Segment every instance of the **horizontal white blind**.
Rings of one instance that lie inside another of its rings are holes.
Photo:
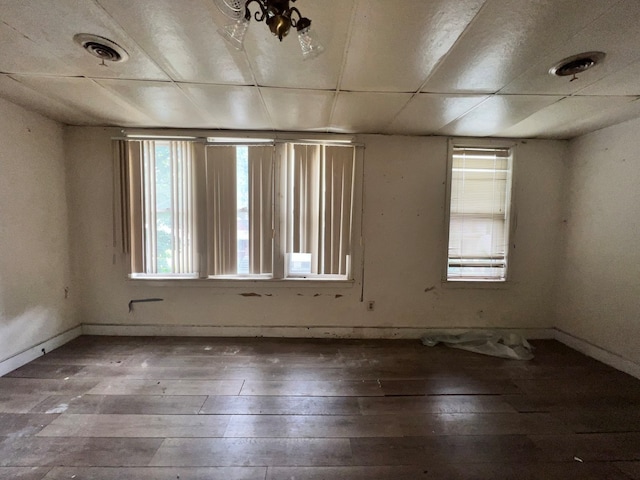
[[[508,245],[511,169],[512,161],[510,148],[470,148],[454,147],[452,160],[448,264],[447,279],[452,280],[502,280],[506,279]]]

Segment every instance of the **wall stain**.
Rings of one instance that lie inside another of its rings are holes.
[[[435,284],[434,286],[429,287],[424,290],[424,292],[428,292],[432,291],[436,289],[436,288]]]
[[[240,295],[244,297],[262,297],[262,295],[252,292],[248,292],[250,293],[241,293]]]

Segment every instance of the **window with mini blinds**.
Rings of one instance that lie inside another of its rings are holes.
[[[506,280],[508,263],[513,155],[513,148],[471,147],[452,145],[450,163],[448,252],[446,274],[446,281],[479,281],[500,282]]]
[[[122,227],[125,249],[130,255],[130,273],[132,278],[184,278],[257,279],[300,278],[345,280],[351,278],[352,238],[355,147],[351,145],[313,144],[302,143],[228,144],[197,141],[155,139],[117,141],[117,152],[120,164],[122,195]]]

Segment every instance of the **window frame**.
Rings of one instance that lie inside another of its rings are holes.
[[[125,232],[122,232],[122,243],[126,269],[126,277],[129,282],[141,285],[172,286],[199,286],[214,285],[222,287],[246,287],[250,285],[267,285],[275,288],[292,284],[316,288],[338,286],[349,287],[361,283],[363,260],[362,237],[362,221],[364,157],[364,146],[355,142],[353,137],[321,135],[297,135],[293,134],[261,135],[254,138],[255,133],[228,133],[221,135],[216,132],[201,132],[193,135],[164,135],[157,133],[134,133],[127,135],[125,130],[125,136],[113,138],[113,140],[136,141],[152,140],[156,141],[187,140],[194,143],[194,171],[196,195],[198,204],[206,194],[205,177],[202,173],[207,146],[245,146],[272,145],[274,149],[274,205],[273,214],[274,232],[273,273],[269,275],[262,274],[212,275],[203,268],[207,255],[203,248],[207,241],[206,235],[196,235],[197,250],[199,257],[199,274],[195,275],[133,273],[131,259],[130,239],[125,239]],[[280,179],[282,162],[278,158],[288,143],[343,146],[354,148],[350,251],[350,273],[346,276],[322,274],[286,276],[284,244],[281,240],[282,231],[285,227],[280,220],[287,221],[283,211],[284,202],[278,200],[282,196]],[[118,162],[116,158],[115,183],[120,184],[129,175],[118,171]],[[119,224],[123,225],[127,218],[116,219],[114,216],[114,236]],[[124,211],[116,198],[114,202],[114,211]],[[197,215],[204,215],[203,209],[199,207]]]
[[[445,238],[443,252],[443,266],[441,278],[441,285],[450,288],[470,288],[501,289],[506,287],[513,281],[512,277],[515,245],[513,240],[515,236],[517,225],[516,182],[517,148],[517,142],[511,140],[501,139],[461,138],[448,138],[447,163],[445,187],[445,203],[444,230]],[[508,204],[509,211],[507,216],[509,220],[506,255],[506,274],[503,280],[493,279],[452,279],[448,278],[449,256],[450,222],[451,218],[451,202],[453,171],[453,154],[454,148],[509,148],[511,152],[511,165],[510,200]]]

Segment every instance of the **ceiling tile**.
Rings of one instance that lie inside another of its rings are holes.
[[[292,88],[319,89],[336,89],[342,65],[354,0],[329,0],[315,1],[307,0],[295,4],[302,14],[312,20],[312,29],[326,50],[321,55],[313,59],[303,60],[297,34],[294,28],[282,42],[272,35],[264,22],[252,21],[245,40],[247,56],[253,68],[258,85]]]
[[[605,110],[614,110],[634,100],[634,97],[607,97],[582,96],[578,97],[567,97],[538,111],[520,122],[500,132],[498,136],[521,138],[550,137],[562,137],[568,132],[575,131],[578,123],[602,114]]]
[[[449,50],[483,4],[485,0],[433,0],[429,1],[417,0],[390,1],[386,0],[360,0],[357,5],[343,78],[340,88],[344,90],[404,92],[416,92],[420,87],[434,67]]]
[[[207,117],[205,110],[199,110],[193,102],[176,84],[168,82],[160,82],[106,79],[96,81],[101,85],[117,95],[131,105],[147,114],[155,124],[146,126],[158,126],[176,128],[210,128],[215,125]]]
[[[73,75],[74,69],[68,65],[60,58],[55,56],[53,51],[48,51],[40,47],[37,43],[23,35],[0,20],[0,44],[2,47],[2,53],[0,56],[0,72],[9,73],[22,73],[43,74],[60,75],[69,76]]]
[[[228,129],[242,129],[257,130],[272,129],[272,125],[257,87],[248,87],[193,84],[179,84],[180,88],[184,91],[203,109],[207,111],[208,117],[217,128]]]
[[[388,127],[400,110],[405,106],[413,94],[408,93],[384,93],[340,92],[337,98],[331,121],[331,129],[335,131],[346,132],[373,133],[381,133]]]
[[[90,79],[83,78],[67,77],[19,76],[13,74],[12,77],[24,85],[59,101],[97,120],[103,125],[119,125],[126,126],[146,124],[151,120],[140,111],[135,109],[122,99],[112,94]]]
[[[528,0],[489,0],[480,13],[423,88],[424,92],[454,93],[497,92],[546,53],[556,48],[609,7],[610,3],[597,0],[532,1]],[[510,93],[524,93],[516,89]]]
[[[236,52],[216,32],[229,21],[216,7],[214,0],[0,0],[0,96],[61,122],[79,125],[118,125],[136,127],[211,128],[260,130],[378,132],[409,135],[442,134],[452,135],[569,138],[640,115],[640,68],[640,0],[459,0],[298,0],[294,5],[309,19],[327,51],[312,61],[302,61],[295,29],[281,43],[270,34],[264,22],[251,21],[244,52]],[[108,37],[129,50],[130,61],[103,67],[71,40],[75,33],[92,33]],[[548,68],[562,58],[588,50],[603,50],[608,54],[603,64],[578,76],[577,82],[548,76]]]
[[[0,75],[0,97],[4,98],[27,109],[43,115],[47,117],[65,124],[76,125],[101,125],[101,121],[86,114],[81,112],[74,108],[48,96],[46,93],[35,90],[23,84],[7,75]]]
[[[560,138],[567,139],[572,138],[614,125],[633,119],[640,118],[640,100],[636,100],[611,109],[607,109],[599,113],[595,116],[577,120],[558,129],[548,135],[548,138]]]
[[[162,0],[146,1],[116,0],[98,0],[100,4],[155,61],[176,81],[229,84],[252,84],[253,80],[245,54],[236,50],[227,44],[217,32],[218,26],[213,20],[217,11],[212,0]]]
[[[266,105],[267,109],[276,129],[286,131],[326,131],[329,124],[329,119],[335,93],[331,92],[315,90],[302,90],[267,88],[261,88],[260,90]]]
[[[578,95],[640,95],[640,62],[636,62],[623,69],[617,71],[605,77],[578,91]]]
[[[462,95],[428,94],[422,93],[414,96],[408,104],[400,113],[386,132],[409,135],[422,135],[433,134],[441,128],[463,115],[489,97],[485,95]]]
[[[38,45],[39,49],[63,59],[65,63],[72,68],[73,74],[89,77],[168,80],[166,75],[126,34],[95,2],[71,0],[57,0],[50,2],[39,0],[0,0],[0,10],[2,14],[2,21]],[[99,59],[90,55],[72,40],[76,33],[89,33],[108,38],[124,48],[130,56],[129,61],[101,66]]]
[[[622,0],[610,10],[568,41],[564,42],[555,50],[539,58],[515,80],[505,87],[500,93],[533,93],[569,95],[582,89],[609,74],[625,67],[640,57],[640,37],[637,33],[640,22],[640,3],[636,0]],[[580,53],[594,51],[603,51],[608,54],[601,65],[579,75],[577,81],[572,81],[568,78],[554,77],[548,74],[550,68],[563,59]]]
[[[446,135],[469,136],[493,136],[528,117],[543,108],[554,103],[562,98],[557,96],[512,95],[507,96],[496,95],[490,97],[462,117],[442,128],[438,133]]]

